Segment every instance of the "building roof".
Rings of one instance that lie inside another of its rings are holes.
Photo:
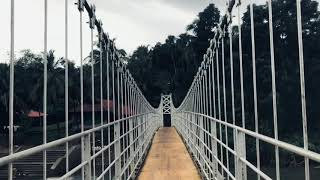
[[[29,118],[36,118],[43,117],[45,114],[44,113],[32,110],[31,109],[27,115]]]

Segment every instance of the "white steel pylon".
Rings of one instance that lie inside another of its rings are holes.
[[[171,114],[171,104],[172,96],[171,94],[169,95],[163,95],[161,96],[162,108],[162,113],[165,114]]]

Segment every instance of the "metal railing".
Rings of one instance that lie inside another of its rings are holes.
[[[81,179],[133,179],[136,175],[145,156],[154,134],[160,125],[162,119],[160,110],[161,108],[156,109],[151,106],[142,93],[127,68],[118,51],[115,46],[115,44],[103,30],[101,21],[97,20],[95,13],[95,6],[88,4],[86,0],[78,0],[77,6],[79,11],[80,25],[79,29],[80,31],[80,93],[80,132],[72,135],[69,134],[69,86],[68,81],[69,77],[68,66],[69,62],[68,58],[69,48],[69,19],[68,15],[69,11],[69,1],[65,0],[65,67],[65,137],[47,143],[47,96],[48,90],[47,47],[48,1],[44,0],[44,53],[43,57],[44,61],[43,88],[43,141],[42,145],[36,146],[26,150],[15,153],[13,152],[14,142],[13,134],[14,115],[14,70],[15,65],[14,52],[14,42],[15,34],[14,23],[15,17],[14,6],[15,0],[11,0],[11,33],[10,66],[10,104],[9,109],[10,113],[9,124],[9,155],[0,158],[0,166],[8,165],[8,180],[14,179],[14,171],[13,167],[15,162],[29,156],[43,152],[43,179],[49,178],[47,173],[48,169],[47,164],[47,150],[54,147],[65,146],[65,174],[56,179],[68,179],[81,170]],[[89,24],[91,31],[91,49],[89,66],[91,66],[91,111],[92,126],[89,128],[85,127],[84,104],[84,78],[83,37],[83,14],[86,10],[88,14]],[[73,141],[80,142],[81,160],[79,164],[71,168],[69,153],[70,143]],[[100,94],[99,96],[100,107],[95,106],[96,99],[95,88],[98,83]],[[96,122],[97,117],[95,117],[97,108],[100,112],[100,122]],[[102,168],[98,170],[96,159],[100,159],[101,165],[98,165]],[[98,34],[98,39],[94,39],[94,31],[96,30]],[[98,42],[98,49],[94,49],[94,41]],[[98,59],[94,56],[94,51],[99,52]],[[95,84],[95,77],[99,77],[100,82]],[[96,64],[100,68],[95,72]],[[107,99],[107,105],[103,102]],[[111,96],[112,101],[108,101]]]
[[[278,139],[277,104],[277,98],[273,31],[273,25],[272,0],[267,0],[268,15],[266,22],[269,23],[269,41],[271,65],[272,86],[273,124],[274,137],[270,137],[259,132],[257,95],[255,33],[253,4],[252,1],[241,1],[249,4],[250,12],[249,16],[251,23],[250,32],[251,40],[252,74],[254,109],[254,131],[246,127],[245,105],[244,98],[243,57],[241,23],[241,7],[243,6],[240,1],[230,0],[228,4],[226,13],[221,19],[220,23],[214,30],[215,36],[210,42],[210,46],[204,56],[203,61],[186,96],[181,105],[177,108],[173,108],[172,115],[173,124],[182,136],[190,152],[199,166],[202,174],[205,179],[229,179],[244,180],[248,179],[248,168],[256,174],[255,179],[272,179],[270,175],[266,173],[261,169],[260,142],[270,145],[274,147],[275,157],[275,175],[274,179],[280,180],[280,172],[279,149],[285,150],[290,153],[300,156],[304,158],[304,174],[306,180],[310,179],[310,164],[309,159],[320,163],[320,154],[309,150],[308,147],[308,137],[306,111],[304,73],[304,62],[302,36],[301,13],[301,0],[296,1],[297,30],[300,73],[300,86],[301,92],[300,96],[301,102],[303,138],[303,148],[296,145],[285,142]],[[236,123],[234,65],[234,50],[238,53],[240,69],[235,72],[240,72],[240,101],[241,123]],[[248,146],[255,147],[255,152],[256,162],[249,161],[246,154]],[[228,67],[230,72],[229,76],[226,75],[225,58],[228,51],[229,53],[230,66]],[[233,10],[237,10],[237,25],[233,25]],[[226,77],[230,77],[230,89],[226,89]],[[238,49],[233,48],[233,40],[238,38]],[[228,98],[232,104],[227,107],[227,90],[231,92]],[[228,118],[228,110],[232,115]],[[249,138],[255,141],[248,141]]]
[[[134,179],[147,151],[153,136],[157,129],[162,124],[163,106],[164,102],[160,102],[160,106],[156,109],[151,106],[143,95],[127,68],[115,46],[115,44],[103,30],[101,21],[96,19],[94,6],[88,4],[86,0],[78,0],[78,6],[80,22],[80,42],[79,46],[80,56],[80,132],[72,135],[69,134],[69,74],[68,70],[69,34],[68,0],[65,0],[65,98],[65,137],[47,143],[47,107],[48,85],[47,52],[48,0],[44,0],[44,42],[43,47],[44,53],[43,94],[43,144],[14,154],[14,95],[15,39],[15,10],[14,6],[15,0],[11,0],[10,81],[9,116],[9,155],[0,158],[0,166],[8,165],[8,180],[14,179],[14,163],[19,160],[43,152],[43,179],[48,179],[47,150],[59,146],[65,146],[65,173],[56,179],[68,179],[79,171],[82,179]],[[237,0],[238,19],[237,32],[232,28],[232,14],[236,1],[230,0],[226,11],[226,15],[222,17],[221,22],[214,31],[215,36],[211,41],[200,68],[184,100],[178,108],[174,108],[172,101],[165,106],[170,107],[173,124],[182,136],[188,148],[193,155],[205,179],[228,179],[247,180],[247,167],[257,174],[257,179],[273,179],[261,169],[260,154],[260,141],[275,147],[275,159],[276,179],[280,180],[279,149],[304,157],[305,169],[305,179],[310,180],[310,174],[309,159],[320,163],[320,154],[308,149],[308,139],[304,79],[304,64],[300,0],[296,0],[297,14],[297,31],[299,56],[302,122],[303,132],[303,148],[280,140],[278,136],[276,80],[275,67],[272,13],[272,1],[268,0],[268,17],[272,84],[273,122],[274,137],[270,137],[259,132],[257,101],[257,85],[256,74],[254,13],[252,1],[250,2],[251,40],[255,130],[246,129],[246,120],[245,111],[241,19],[241,1]],[[91,31],[91,95],[92,99],[91,114],[92,124],[90,128],[85,129],[84,102],[84,81],[83,32],[83,14],[86,10],[88,14],[89,24]],[[238,48],[240,69],[241,125],[236,125],[235,106],[235,97],[233,59],[233,42],[236,32],[239,42]],[[231,117],[227,116],[228,107],[226,103],[227,95],[225,58],[226,44],[229,44],[230,59]],[[71,168],[69,155],[70,143],[78,139],[81,152],[81,159],[79,164]],[[99,72],[100,102],[100,122],[96,122],[95,105],[95,82],[96,72]],[[247,148],[248,138],[254,138],[256,150],[256,162],[254,163],[247,159]],[[94,57],[94,33],[95,29],[98,34],[99,60]],[[109,101],[105,108],[104,99],[112,97],[111,107]],[[101,159],[101,169],[97,170],[96,159]],[[99,63],[99,71],[95,71],[96,64]],[[105,118],[104,108],[108,110]]]

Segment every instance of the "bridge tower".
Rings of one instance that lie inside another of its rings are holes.
[[[163,116],[163,126],[166,127],[171,127],[171,120],[172,104],[172,95],[170,94],[168,95],[161,95],[161,103],[162,111],[161,109]]]

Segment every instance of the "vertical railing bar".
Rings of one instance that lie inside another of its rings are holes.
[[[125,68],[124,67],[123,74],[123,96],[124,94],[123,100],[124,98],[123,103],[123,117],[126,118],[127,116],[126,112],[127,110],[127,104],[126,106],[127,101],[126,92],[127,94],[126,88],[127,86],[126,85],[127,81]],[[125,159],[124,165],[126,168],[128,157],[128,150],[126,150],[126,152],[124,154],[124,161]],[[124,148],[126,149],[128,145],[127,142],[128,144],[128,140],[127,136],[128,138],[127,134],[124,138]],[[128,129],[127,124],[128,120],[126,120],[124,121],[124,125],[125,133],[129,132],[128,131]],[[126,180],[127,175],[128,174],[124,173],[125,178]],[[128,169],[124,170],[127,171],[127,170]]]
[[[232,110],[232,124],[235,125],[235,107],[234,90],[234,83],[233,60],[233,32],[231,24],[229,27],[229,38],[230,58],[230,78],[231,94],[231,98],[232,102],[231,106]],[[234,147],[233,146],[234,151],[236,149],[235,136],[235,129],[233,129],[233,141]],[[236,164],[236,158],[234,158],[234,167]],[[232,17],[232,14],[229,15]],[[235,168],[236,170],[236,167]],[[236,172],[235,173],[236,175]]]
[[[129,100],[130,114],[131,117],[133,114],[133,102],[132,83],[131,76],[129,76],[129,97],[128,95]],[[134,149],[133,144],[131,145],[130,146],[130,159],[134,158],[133,157]],[[130,131],[134,126],[133,123],[133,118],[131,118],[129,122]],[[133,142],[133,132],[134,131],[130,132],[130,144]],[[130,170],[133,171],[133,169]]]
[[[200,149],[199,153],[199,157],[201,165],[203,165],[202,159],[201,156],[202,158],[201,152],[202,148],[202,144],[200,140],[202,140],[202,129],[201,131],[202,125],[203,117],[199,117],[199,120],[198,125],[199,125],[198,129],[199,133],[198,137],[199,151]],[[199,113],[202,113],[203,99],[203,92],[202,87],[203,89],[202,83],[203,79],[202,68],[201,66],[201,75],[199,81],[199,92],[200,96],[199,101]],[[203,167],[200,168],[203,169]]]
[[[115,94],[115,72],[114,68],[115,64],[115,52],[114,45],[112,45],[112,63],[111,61],[112,69],[112,94],[113,110],[113,122],[117,121],[116,120],[115,116],[116,114],[116,109],[115,105],[116,107]],[[112,172],[110,172],[110,175],[112,179]],[[116,144],[115,146],[114,144],[114,152],[116,148],[115,149]],[[115,126],[114,124],[114,130],[112,131],[115,131]],[[114,135],[114,141],[116,137]],[[110,134],[111,136],[111,131]],[[116,158],[115,155],[114,157]]]
[[[85,131],[84,130],[84,111],[83,107],[84,103],[84,99],[83,94],[84,96],[83,89],[83,32],[82,23],[83,25],[82,18],[82,10],[78,11],[80,12],[80,93],[81,115],[81,132]],[[84,156],[84,137],[81,137],[81,160],[83,163],[85,159]],[[82,167],[81,170],[82,179],[84,179],[84,167]]]
[[[224,110],[224,121],[227,122],[227,112],[226,95],[226,86],[225,69],[225,48],[224,44],[225,38],[225,30],[223,26],[222,35],[222,68],[223,84],[223,88]],[[225,134],[226,146],[229,147],[228,138],[228,128],[229,127],[225,126]],[[229,156],[228,149],[225,149],[226,153],[226,158],[227,168],[229,171]],[[227,179],[229,180],[229,176],[227,173]]]
[[[211,64],[213,63],[211,58],[212,54],[211,49],[210,50],[210,54],[208,56],[208,62],[209,60],[208,68],[209,72],[208,73],[208,84],[209,90],[208,88],[209,98],[209,116],[213,117],[212,112],[212,90],[211,83],[212,71]],[[213,172],[215,171],[215,167],[213,161],[213,153],[210,154],[210,156],[212,165]],[[213,138],[210,137],[210,141],[209,142],[211,150],[212,153],[213,151]],[[212,135],[213,130],[212,125],[213,123],[210,119],[209,121],[210,131]],[[213,173],[210,177],[210,178],[214,178],[215,176]]]
[[[133,128],[135,129],[133,133],[134,145],[133,144],[134,148],[134,155],[136,152],[136,148],[137,150],[136,145],[137,129],[136,130],[137,123],[136,125],[137,121],[136,122],[137,118],[134,118],[133,123]],[[134,82],[133,80],[133,112],[135,116],[136,113],[136,94]],[[136,160],[135,155],[133,158],[134,158],[134,163]]]
[[[207,114],[211,116],[210,114],[211,102],[209,101],[211,101],[210,97],[211,99],[210,89],[211,87],[209,86],[210,82],[211,75],[210,72],[210,58],[211,57],[207,56],[208,61],[207,68],[208,69],[207,72],[207,81],[206,85],[207,87]],[[207,124],[207,131],[210,133],[206,135],[208,136],[208,141],[207,143],[208,147],[210,147],[211,141],[210,131],[211,129],[211,121],[208,117]],[[209,159],[208,163],[210,163],[210,158],[211,156],[210,149],[208,149],[208,159]],[[212,176],[212,173],[211,174]]]
[[[120,104],[120,119],[124,117],[123,110],[123,67],[119,67],[121,68],[120,71],[120,101],[121,99]],[[125,146],[124,147],[125,140],[124,142],[125,137],[123,137],[122,140],[122,146],[121,155],[123,150],[124,152]],[[123,121],[121,126],[120,126],[122,130],[122,134],[126,133],[124,131],[124,129],[125,121]],[[126,159],[124,159],[123,164],[125,160]],[[121,138],[120,141],[121,143]],[[121,161],[121,156],[120,159]],[[123,166],[124,168],[124,163]]]
[[[195,78],[197,78],[195,82],[196,82],[195,85],[196,83],[195,88],[195,105],[193,109],[194,109],[194,112],[198,112],[198,101],[199,97],[198,88],[197,83],[198,85],[198,77]],[[193,126],[195,134],[193,136],[193,140],[194,144],[197,144],[197,138],[196,140],[197,131],[197,127],[195,126]],[[193,120],[195,124],[197,124],[197,120],[198,116],[194,115],[194,116]],[[196,152],[195,155],[196,157]]]
[[[303,37],[302,31],[301,12],[301,0],[296,0],[297,8],[297,22],[298,34],[299,54],[299,58],[300,76],[301,106],[302,116],[303,136],[303,146],[305,150],[309,150],[308,133],[308,128],[306,100],[305,84],[304,65],[303,45],[302,35]],[[310,169],[309,160],[306,156],[305,159],[305,179],[308,180],[310,179]]]
[[[118,62],[119,63],[118,70],[119,68],[118,79],[119,77],[118,96],[119,101],[118,104],[119,102],[118,111],[118,118],[119,120],[122,119],[122,91],[121,93],[122,89],[122,78],[121,67],[120,58]],[[124,148],[123,145],[123,138],[119,138],[120,149],[120,153],[121,155]],[[123,133],[123,122],[119,122],[119,126],[120,132],[119,136],[121,137]],[[120,156],[119,158],[120,164],[121,169],[122,167],[122,156]]]
[[[15,26],[15,0],[11,0],[11,6],[10,29],[10,73],[9,102],[9,155],[12,155],[14,152],[13,145],[14,147],[14,133],[13,135],[14,127],[13,129],[14,121],[14,60],[15,56],[14,54]],[[8,168],[8,179],[11,180],[13,179],[13,163],[9,163]]]
[[[201,83],[201,113],[204,114],[205,114],[205,64],[203,64],[202,74]],[[205,153],[205,150],[204,146],[205,142],[205,134],[203,130],[204,128],[205,130],[205,117],[201,117],[202,121],[200,124],[200,125],[202,124],[200,131],[201,131],[202,135],[203,136],[201,140],[202,141],[201,143],[202,147],[201,151],[202,149],[202,156],[201,154],[203,161],[205,161],[203,153]],[[204,168],[206,168],[205,165]]]
[[[96,127],[95,126],[95,93],[94,80],[95,82],[94,75],[94,68],[95,62],[93,52],[94,54],[93,49],[94,44],[93,39],[93,32],[94,28],[91,28],[91,62],[91,93],[92,109],[92,128]],[[92,144],[93,156],[95,153],[95,132],[93,132],[92,135]],[[95,159],[94,157],[92,162],[93,166],[93,172],[92,170],[93,179],[95,179]]]
[[[119,157],[121,152],[121,141],[120,136],[121,122],[119,122],[115,124],[115,135],[116,140],[115,149],[115,158],[117,158],[117,160],[115,164],[115,178],[117,179],[121,178],[119,177],[121,170],[121,158]],[[116,59],[116,76],[117,82],[116,86],[117,92],[117,121],[119,120],[121,115],[120,114],[120,77],[120,57],[118,57],[119,59]],[[115,53],[117,53],[116,50],[117,49],[114,49]]]
[[[44,76],[43,99],[43,113],[44,111],[43,120],[43,144],[46,144],[47,142],[47,40],[48,32],[47,34],[48,20],[48,0],[44,0],[44,55],[43,53],[44,59]],[[43,152],[43,179],[46,180],[47,178],[47,158],[46,156],[47,152],[45,149]]]
[[[112,54],[110,54],[110,58],[109,60],[110,43],[111,41],[108,40],[108,43],[106,49],[106,57],[107,67],[106,65],[107,71],[107,105],[108,109],[107,114],[107,123],[110,123],[111,121],[110,110],[110,68],[109,70],[110,66],[109,64],[111,59],[112,62]],[[109,125],[108,129],[108,133],[107,131],[108,136],[107,143],[109,145],[111,141],[111,128]],[[108,164],[112,163],[111,162],[111,148],[112,147],[108,148]],[[111,171],[112,170],[108,171],[108,176],[110,180],[111,178]],[[113,99],[112,102],[113,104]]]
[[[245,115],[244,98],[244,92],[243,75],[243,59],[242,54],[243,56],[242,49],[242,38],[241,21],[241,11],[240,6],[241,8],[241,4],[240,0],[237,1],[239,1],[238,8],[238,23],[239,39],[238,37],[239,45],[239,53],[240,71],[240,77],[241,95],[241,102],[242,126],[244,128],[246,127],[245,120]]]
[[[69,24],[68,17],[68,0],[65,0],[65,137],[68,137],[69,135],[69,98],[69,84],[68,79],[69,81],[68,62],[69,64],[68,55],[68,22]],[[66,165],[65,167],[66,173],[69,172],[69,142],[66,142],[65,146],[66,154],[65,152],[66,160]]]
[[[133,97],[132,82],[130,74],[129,75],[129,97],[128,95],[129,99],[130,114],[132,117],[133,113]],[[130,159],[133,159],[134,149],[134,145],[133,143],[130,147]],[[130,132],[130,145],[133,142],[134,138],[134,133],[133,135],[134,131]],[[130,131],[133,127],[134,129],[133,119],[134,118],[131,118],[129,123]],[[133,168],[132,166],[131,164],[131,168]],[[130,170],[133,171],[133,169]]]
[[[203,98],[201,105],[202,103],[202,114],[206,114],[206,84],[205,86],[206,80],[206,66],[205,59],[204,57],[204,62],[202,72],[203,73],[202,78],[202,82],[201,80],[202,86],[202,100]],[[206,117],[203,117],[202,125],[201,130],[204,138],[201,143],[202,145],[202,151],[204,154],[202,158],[203,160],[205,163],[206,159],[206,151],[205,147],[206,141],[206,133],[204,131],[206,128]],[[206,173],[207,168],[204,162],[203,165],[204,163],[204,169]]]
[[[258,109],[257,91],[256,72],[256,65],[255,38],[254,18],[253,5],[253,4],[252,0],[250,0],[250,13],[251,31],[251,42],[252,56],[253,82],[254,100],[254,109],[255,127],[255,132],[257,133],[259,132],[259,128]],[[256,156],[257,160],[256,161],[258,170],[260,170],[260,143],[259,139],[256,138]],[[260,180],[260,176],[261,175],[257,174],[257,179]]]
[[[205,96],[206,103],[206,107],[205,112],[206,110],[205,114],[208,115],[209,113],[209,100],[208,95],[209,97],[208,92],[208,76],[209,70],[208,59],[206,63],[205,84],[205,92],[206,98]],[[207,117],[206,119],[206,131],[209,131],[209,127],[208,122],[209,124],[209,120]],[[209,148],[209,139],[210,139],[207,133],[206,134],[206,144]],[[206,158],[209,158],[209,152],[207,148],[206,151]],[[209,176],[210,178],[210,173]],[[207,60],[207,57],[206,58]]]
[[[204,62],[204,67],[202,71],[203,72],[202,85],[202,113],[205,114],[206,114],[206,95],[205,91],[206,85],[205,87],[206,75],[205,64]],[[206,134],[204,133],[204,129],[206,129],[206,125],[205,120],[206,122],[206,117],[203,117],[202,126],[202,130],[201,130],[203,135],[202,144],[203,159],[205,162],[206,150],[204,147],[205,147],[206,139]],[[203,167],[206,169],[206,166]]]
[[[130,108],[129,103],[130,105],[129,96],[129,81],[128,72],[126,69],[126,94],[125,92],[126,100],[126,106],[127,112],[126,117],[130,117]],[[131,131],[130,125],[130,121],[132,120],[128,119],[127,122],[127,130],[130,131]],[[130,132],[127,136],[127,146],[130,146]],[[129,147],[127,153],[128,162],[130,162],[130,148],[132,147]],[[130,164],[128,167],[128,173],[131,171],[130,168]],[[127,174],[127,178],[129,175],[129,174]]]
[[[205,75],[205,79],[204,83],[205,89],[205,114],[208,115],[208,86],[207,88],[208,84],[208,80],[207,78],[208,74],[207,76],[208,71],[207,66],[207,61],[205,65],[206,66]],[[208,131],[208,120],[210,119],[206,118],[205,119],[205,130]],[[209,143],[209,137],[207,133],[205,133],[206,137],[206,140],[205,145],[207,146],[209,145],[208,141]],[[206,157],[206,161],[210,158],[208,158],[209,156],[209,152],[207,148],[205,148],[206,154],[205,153]],[[210,177],[210,170],[208,173],[208,177]]]
[[[198,81],[198,85],[197,87],[198,91],[198,95],[199,97],[197,103],[197,112],[200,113],[201,113],[201,98],[202,100],[201,93],[201,76],[200,74]],[[200,133],[199,124],[201,120],[201,117],[198,116],[197,119],[197,140],[196,138],[197,142],[197,146],[200,147],[199,145],[200,143],[199,141],[200,137]],[[197,153],[199,153],[198,151]]]
[[[196,91],[197,95],[196,101],[195,105],[196,103],[195,111],[198,112],[199,112],[199,101],[200,97],[199,86],[199,80],[200,76],[198,76],[197,81]],[[194,139],[195,138],[194,140],[197,146],[198,146],[198,126],[195,126],[195,135]],[[195,120],[194,120],[196,125],[198,125],[199,117],[200,116],[195,116]],[[197,156],[198,158],[198,151],[195,151]],[[194,148],[196,148],[195,146]]]
[[[308,135],[307,116],[306,101],[305,86],[305,82],[304,63],[303,42],[302,25],[301,4],[301,0],[296,0],[297,16],[297,22],[298,36],[299,56],[300,79],[301,103],[302,119],[303,129],[304,149],[308,151]],[[310,179],[310,169],[309,160],[306,156],[305,159],[305,179],[308,180]]]
[[[216,82],[215,78],[216,80],[215,75],[214,61],[213,57],[214,59],[215,54],[214,50],[212,50],[212,54],[211,58],[212,64],[211,63],[212,73],[212,79],[213,83],[212,84],[213,88],[212,86],[213,90],[213,115],[216,119],[217,118],[216,103],[216,87],[215,82]],[[216,58],[215,60],[217,60]]]
[[[221,103],[220,86],[220,79],[219,56],[219,40],[217,40],[216,57],[216,61],[217,79],[217,83],[218,103],[218,119],[220,120],[222,119],[221,112]],[[222,143],[223,140],[222,135],[222,126],[220,122],[219,124],[219,137]],[[220,144],[220,150],[221,160],[222,164],[224,161],[223,152],[223,148]],[[221,166],[222,176],[224,176],[224,172],[222,167]]]
[[[216,87],[215,83],[216,83],[214,63],[214,56],[218,54],[215,54],[214,50],[211,50],[211,57],[212,65],[211,63],[212,73],[212,78],[213,100],[213,115],[216,119],[217,118],[216,101]],[[218,155],[217,142],[214,138],[213,141],[213,152],[216,153],[212,155],[214,156],[219,156]],[[214,137],[217,138],[217,126],[215,121],[214,120],[212,128],[212,132]],[[213,157],[213,161],[216,161],[214,162],[215,168],[215,172],[214,176],[217,177],[218,171],[218,165],[217,161],[214,160],[214,157]]]
[[[103,39],[103,32],[102,29],[99,33],[100,55],[99,60],[100,58],[100,121],[101,127],[104,123],[104,107],[103,90],[103,50],[104,48],[102,43]],[[104,148],[104,129],[101,129],[101,149]],[[104,152],[102,152],[101,157],[101,172],[105,171],[104,170]],[[102,180],[104,180],[105,175],[104,177],[103,175]],[[109,108],[108,106],[108,110],[109,112]],[[109,105],[108,101],[107,102]]]
[[[243,61],[242,42],[242,38],[241,19],[241,4],[240,0],[238,0],[238,25],[239,39],[238,37],[239,45],[239,54],[240,72],[240,79],[241,97],[241,107],[242,123],[242,127],[245,128],[246,128],[245,115],[245,110],[244,88],[243,69]],[[241,173],[244,180],[248,179],[247,178],[247,170],[246,165],[242,165],[242,173]],[[243,153],[243,157],[246,158],[246,149],[245,151],[246,144],[244,146],[244,152],[240,152]],[[246,143],[245,137],[245,135],[244,135],[243,140],[244,142],[242,143]]]
[[[278,139],[278,131],[277,112],[277,101],[276,82],[275,65],[274,48],[273,29],[272,7],[272,0],[269,0],[267,1],[268,5],[269,24],[269,28],[270,48],[271,65],[272,81],[272,88],[273,106],[273,110],[274,130],[274,137],[277,141]],[[277,146],[275,146],[275,150],[276,168],[276,179],[279,180],[280,180],[280,174],[279,155],[279,147]]]

